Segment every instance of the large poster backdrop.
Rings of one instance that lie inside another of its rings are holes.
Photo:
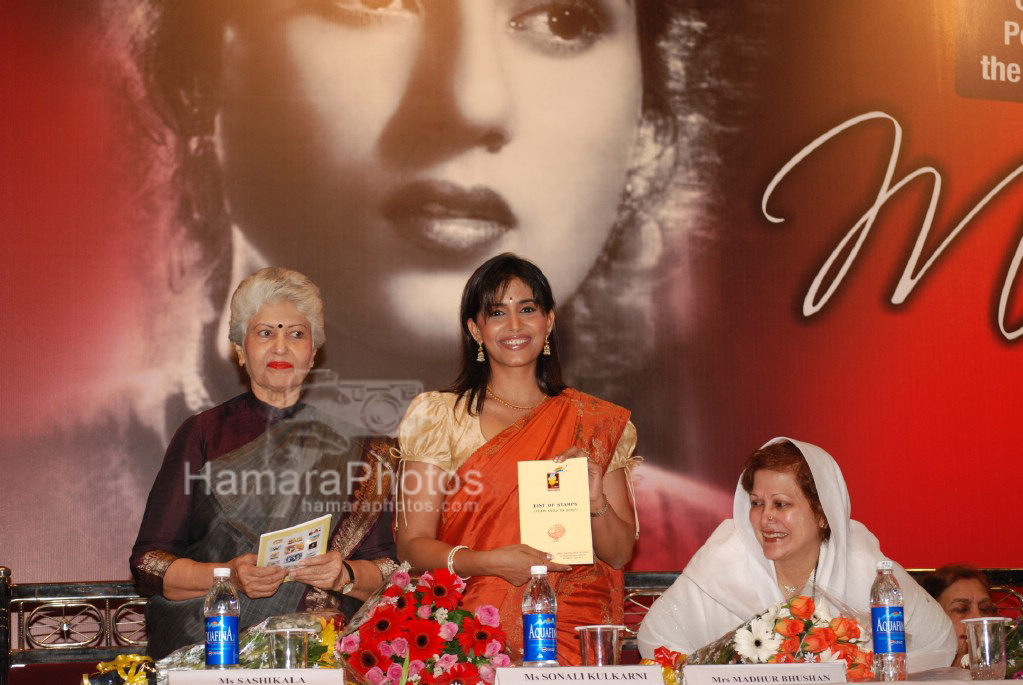
[[[128,577],[127,558],[166,442],[185,416],[226,400],[245,386],[227,347],[223,308],[238,279],[266,263],[300,269],[321,287],[327,308],[327,345],[318,358],[314,390],[335,393],[348,417],[387,432],[415,392],[445,385],[456,371],[458,294],[473,267],[506,249],[535,260],[551,278],[559,302],[558,331],[572,384],[632,409],[646,463],[636,472],[642,533],[633,568],[678,569],[729,512],[739,469],[750,452],[773,436],[787,435],[822,445],[846,472],[855,517],[877,534],[886,553],[911,568],[964,560],[984,566],[1021,565],[1016,502],[1021,484],[1020,416],[1023,225],[1022,3],[1017,0],[843,0],[782,3],[654,0],[186,1],[25,2],[0,2],[2,320],[6,348],[2,390],[3,494],[0,498],[0,558],[20,582]]]

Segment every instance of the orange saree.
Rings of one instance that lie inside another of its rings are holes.
[[[479,448],[457,471],[463,487],[447,497],[438,537],[449,544],[483,550],[520,543],[517,474],[517,461],[549,459],[573,446],[581,447],[606,470],[629,418],[629,411],[572,389],[566,389],[559,396],[551,398]],[[593,624],[622,623],[624,608],[623,572],[614,570],[599,559],[594,564],[576,566],[568,573],[550,573],[548,579],[558,596],[558,657],[562,665],[577,665],[580,661],[580,644],[574,626]],[[498,607],[515,658],[521,656],[523,638],[521,608],[524,587],[515,587],[498,576],[480,576],[469,579],[463,602],[464,607],[472,610],[483,603]]]

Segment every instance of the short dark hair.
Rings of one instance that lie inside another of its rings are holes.
[[[551,286],[542,271],[532,262],[511,253],[503,253],[488,260],[476,269],[467,282],[462,295],[460,310],[460,325],[462,337],[461,371],[456,379],[447,390],[466,399],[470,413],[477,414],[482,408],[491,372],[489,355],[483,362],[477,361],[478,345],[468,328],[468,322],[480,315],[487,317],[509,283],[517,278],[531,289],[535,301],[545,315],[555,310],[555,304]],[[556,335],[553,329],[549,338],[550,355],[541,355],[537,361],[535,373],[538,387],[546,396],[556,396],[567,387],[563,382]]]
[[[753,485],[756,472],[763,470],[792,473],[810,505],[813,512],[824,524],[821,535],[822,541],[830,539],[831,529],[819,497],[810,467],[801,451],[791,441],[786,440],[766,445],[755,451],[747,461],[741,479],[741,485],[748,494],[752,492]]]
[[[928,573],[919,580],[920,584],[931,596],[937,600],[943,592],[955,583],[961,580],[978,580],[990,595],[990,584],[986,575],[974,566],[960,563],[946,565]]]

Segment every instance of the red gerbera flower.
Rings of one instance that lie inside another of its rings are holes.
[[[379,652],[375,644],[360,648],[348,657],[348,664],[355,670],[364,675],[370,670],[375,667],[385,668],[390,664],[390,660],[387,659]]]
[[[462,585],[462,581],[456,575],[444,569],[437,569],[432,573],[432,577],[428,574],[424,574],[420,580],[420,589],[424,591],[424,603],[428,604],[432,602],[438,607],[450,610],[456,609],[463,593],[459,589]]]
[[[361,634],[362,644],[376,644],[381,641],[388,642],[402,635],[405,625],[409,620],[409,616],[394,606],[381,604],[376,607],[370,618],[359,630]]]
[[[434,621],[426,619],[410,619],[404,626],[409,644],[409,656],[411,660],[420,659],[424,662],[434,655],[439,654],[443,646],[444,642],[439,633],[440,626]]]
[[[469,616],[463,621],[461,629],[456,638],[464,651],[468,655],[471,649],[476,656],[483,656],[487,646],[492,640],[497,640],[503,645],[506,639],[506,634],[502,629],[481,624],[475,617]]]
[[[400,613],[410,615],[414,614],[416,609],[414,593],[405,591],[399,587],[391,585],[381,594],[385,597],[393,597],[394,601],[391,605],[397,608]]]
[[[435,685],[476,685],[480,678],[476,666],[471,663],[460,662],[456,664],[447,672],[436,677],[435,681]]]

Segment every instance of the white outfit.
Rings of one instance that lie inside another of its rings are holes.
[[[639,629],[638,640],[642,656],[649,659],[659,645],[688,654],[728,633],[767,608],[785,600],[779,588],[773,562],[766,560],[749,519],[750,499],[739,481],[734,498],[732,519],[723,521],[703,546],[698,550],[674,584],[652,606]],[[861,523],[851,520],[849,495],[839,466],[827,452],[813,445],[784,438],[777,438],[768,444],[788,439],[802,452],[809,466],[831,531],[830,539],[822,544],[816,574],[816,588],[853,609],[869,616],[869,591],[876,574],[876,562],[885,558],[876,539]],[[908,672],[915,672],[949,666],[956,652],[956,639],[950,620],[940,606],[896,563],[895,573],[905,598]],[[806,595],[811,592],[809,580]]]

